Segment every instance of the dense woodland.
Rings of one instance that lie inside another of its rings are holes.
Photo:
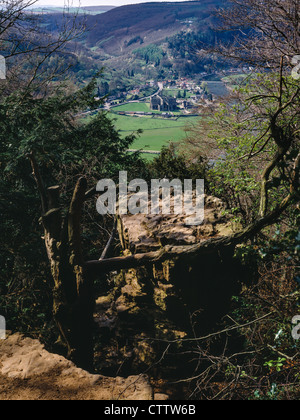
[[[7,63],[7,79],[0,81],[0,213],[0,314],[6,318],[8,329],[40,339],[49,350],[63,355],[89,371],[102,373],[105,337],[98,335],[93,323],[94,297],[110,293],[116,276],[124,269],[145,267],[171,260],[186,265],[217,252],[232,252],[232,275],[236,282],[227,310],[203,337],[191,336],[184,339],[183,347],[167,348],[173,356],[165,361],[166,351],[156,354],[156,366],[142,366],[155,382],[162,379],[179,398],[239,400],[297,400],[300,396],[299,368],[300,360],[300,342],[292,336],[292,318],[299,314],[300,214],[299,209],[300,131],[300,87],[293,58],[300,52],[300,0],[233,0],[217,10],[215,32],[208,25],[206,32],[181,32],[167,37],[168,53],[157,43],[143,44],[143,38],[133,34],[127,44],[132,50],[132,57],[166,69],[174,65],[172,58],[181,60],[185,74],[191,66],[196,73],[217,62],[221,68],[228,66],[250,66],[253,70],[228,98],[204,108],[199,105],[199,112],[208,118],[189,128],[184,142],[163,149],[161,155],[149,163],[138,153],[131,154],[127,152],[138,133],[122,137],[104,110],[91,120],[83,120],[80,113],[100,107],[94,93],[108,94],[110,87],[101,68],[91,56],[86,59],[75,51],[84,52],[83,36],[91,46],[98,31],[86,33],[86,22],[81,17],[70,15],[57,19],[55,32],[51,33],[35,14],[28,13],[27,8],[35,2],[10,0],[0,6],[0,50]],[[208,239],[192,246],[174,247],[162,244],[160,251],[128,256],[122,255],[120,244],[116,237],[109,255],[98,261],[114,230],[114,217],[97,215],[95,205],[97,196],[96,185],[99,179],[109,178],[118,181],[119,171],[126,170],[133,178],[205,179],[206,193],[222,200],[226,205],[226,212],[239,226],[238,232],[224,237]],[[105,368],[110,375],[134,373],[120,362],[117,367]],[[168,367],[163,364],[183,367],[171,378],[167,378]],[[173,4],[175,16],[185,19],[191,15]],[[131,11],[124,6],[107,12],[115,14]],[[134,66],[126,71],[129,78],[135,74]],[[215,281],[223,283],[221,271]]]

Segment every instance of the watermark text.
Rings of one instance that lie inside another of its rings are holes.
[[[298,80],[300,80],[300,55],[297,55],[292,58],[292,64],[295,66],[292,71],[292,75],[293,79]]]
[[[185,180],[182,182],[178,179],[171,180],[165,179],[153,179],[150,186],[144,179],[136,179],[128,183],[128,174],[125,170],[119,173],[119,183],[118,187],[112,179],[104,179],[98,182],[96,190],[102,193],[99,197],[96,205],[98,213],[102,215],[111,214],[118,214],[123,215],[130,214],[134,215],[138,214],[165,215],[184,215],[188,216],[185,221],[188,226],[201,225],[204,221],[204,179],[199,179],[194,182],[191,180]]]
[[[4,317],[2,316],[0,316],[0,340],[5,340],[6,338],[6,321]]]
[[[5,56],[4,58],[1,54],[0,56],[0,80],[5,80],[6,78],[6,61]]]
[[[300,315],[296,315],[292,320],[292,324],[296,326],[292,329],[292,336],[294,340],[299,340],[300,338]]]

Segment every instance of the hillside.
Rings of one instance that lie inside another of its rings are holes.
[[[130,44],[131,49],[137,46],[139,42],[146,44],[162,41],[167,37],[171,36],[184,30],[190,31],[198,27],[201,22],[207,25],[212,21],[212,13],[214,9],[225,2],[221,0],[204,0],[200,2],[190,1],[191,2],[150,3],[145,3],[133,5],[128,5],[115,8],[103,14],[94,16],[89,16],[87,23],[90,29],[86,39],[88,47],[98,47],[108,54],[123,54],[126,50],[126,44]],[[133,42],[137,38],[137,43]]]
[[[96,14],[100,7],[82,8],[89,11],[86,15],[79,13],[77,17],[77,24],[82,23],[86,30],[83,36],[67,46],[70,55],[66,60],[71,64],[76,75],[76,80],[83,83],[94,75],[101,68],[105,68],[109,73],[105,80],[110,83],[111,79],[115,78],[115,83],[110,87],[110,91],[117,91],[119,86],[124,86],[124,76],[141,75],[138,82],[132,85],[141,84],[145,79],[160,79],[169,74],[183,76],[200,73],[204,71],[213,74],[219,69],[228,67],[228,63],[216,62],[211,56],[207,55],[200,60],[196,52],[202,42],[208,45],[212,45],[220,40],[227,41],[228,33],[215,33],[214,28],[216,21],[214,12],[217,8],[228,5],[228,0],[203,0],[201,1],[171,2],[155,2],[121,6]],[[58,11],[51,13],[46,13],[41,16],[41,22],[44,28],[52,34],[58,32],[66,23],[67,18],[72,20],[75,16],[71,13],[66,15]]]

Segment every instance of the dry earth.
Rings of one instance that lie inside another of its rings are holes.
[[[155,395],[147,377],[143,375],[133,376],[126,379],[120,377],[112,378],[91,374],[78,368],[72,363],[59,355],[49,353],[39,341],[24,336],[20,334],[9,335],[6,340],[0,340],[0,400],[153,400]]]

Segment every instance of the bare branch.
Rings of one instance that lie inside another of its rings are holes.
[[[89,261],[85,263],[85,268],[88,272],[96,274],[117,270],[133,268],[170,260],[198,258],[221,250],[228,247],[234,247],[240,243],[252,238],[264,228],[271,225],[276,222],[281,215],[294,200],[296,193],[296,180],[295,184],[289,195],[271,212],[258,220],[239,232],[229,236],[210,239],[194,245],[182,246],[166,246],[158,251],[141,254],[132,255],[127,257],[119,257],[103,260]],[[299,172],[299,166],[300,156],[297,161],[297,168],[294,176],[295,180]]]

